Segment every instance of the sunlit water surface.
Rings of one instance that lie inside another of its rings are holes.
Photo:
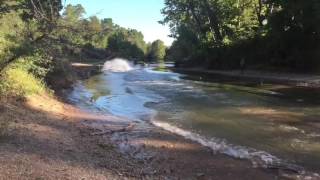
[[[153,67],[139,67],[129,68],[125,66],[125,69],[114,72],[108,71],[77,84],[69,97],[71,101],[83,108],[99,112],[105,112],[127,117],[133,120],[149,121],[158,126],[191,139],[211,148],[213,151],[227,154],[234,157],[250,159],[254,165],[266,166],[274,163],[295,164],[315,172],[320,172],[320,109],[317,105],[304,104],[302,100],[293,101],[283,98],[277,93],[249,87],[236,86],[200,81],[188,80],[187,76],[170,72],[155,71]]]

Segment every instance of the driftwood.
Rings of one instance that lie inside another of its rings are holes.
[[[104,131],[91,133],[92,136],[99,136],[107,134],[111,134],[119,132],[125,132],[133,130],[133,128],[134,128],[136,124],[132,123],[130,124],[126,127],[114,130],[106,130]]]

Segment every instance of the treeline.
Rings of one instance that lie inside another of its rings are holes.
[[[239,68],[240,64],[245,62],[247,67],[257,69],[271,69],[284,70],[319,71],[320,65],[320,0],[165,0],[165,7],[162,11],[165,17],[162,23],[170,26],[173,35],[176,39],[166,55],[166,59],[176,61],[179,66],[183,65],[188,67],[198,65],[206,68],[225,69],[234,69]]]
[[[124,28],[114,23],[111,18],[101,19],[95,16],[85,17],[85,9],[80,5],[68,5],[64,8],[61,0],[0,0],[0,97],[11,95],[22,95],[33,92],[43,91],[47,84],[59,85],[58,81],[62,79],[67,82],[64,84],[70,84],[72,80],[72,72],[69,66],[70,60],[79,61],[89,61],[104,60],[115,57],[120,57],[138,61],[160,61],[164,59],[164,53],[166,48],[162,41],[158,40],[148,45],[144,40],[143,34],[137,30]]]
[[[85,47],[85,51],[89,52],[95,49],[100,51],[98,52],[103,52],[107,56],[115,56],[142,61],[146,60],[151,61],[158,61],[163,60],[164,56],[157,56],[158,53],[164,52],[165,47],[162,41],[158,40],[148,45],[144,40],[144,37],[142,33],[134,29],[130,29],[124,28],[116,24],[114,24],[111,18],[100,19],[96,16],[92,16],[88,18],[84,18],[85,14],[85,9],[80,5],[67,5],[63,12],[59,22],[61,28],[63,32],[60,37],[81,47]],[[159,43],[160,41],[160,48],[158,48]]]

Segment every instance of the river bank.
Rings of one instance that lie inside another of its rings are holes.
[[[0,179],[131,179],[250,179],[278,179],[289,177],[292,172],[281,169],[273,169],[253,168],[251,163],[246,160],[235,159],[221,154],[213,154],[212,151],[196,143],[171,133],[155,127],[147,122],[134,122],[122,117],[118,117],[108,114],[99,114],[85,111],[58,100],[59,98],[49,95],[29,96],[25,102],[9,101],[2,103],[0,110],[2,119],[12,121],[11,129],[7,136],[1,139],[0,152]]]
[[[149,131],[139,131],[138,124],[133,129],[123,130],[131,124],[124,119],[108,115],[102,115],[85,112],[72,106],[61,102],[49,96],[34,96],[28,98],[25,103],[17,102],[11,102],[1,105],[1,118],[13,120],[9,134],[1,139],[0,154],[0,179],[155,179],[163,179],[167,178],[176,179],[183,178],[196,179],[274,179],[277,175],[277,171],[252,168],[249,162],[235,159],[219,154],[214,155],[207,149],[197,144],[157,128],[150,127]],[[121,137],[114,140],[115,136]]]
[[[194,68],[170,68],[172,71],[184,74],[186,74],[191,80],[206,81],[231,85],[238,85],[246,87],[252,87],[257,88],[261,90],[261,92],[254,92],[256,93],[260,93],[264,91],[271,91],[276,93],[272,95],[280,96],[282,98],[292,101],[304,102],[309,104],[316,105],[320,105],[320,75],[314,74],[283,73],[247,70],[243,72],[239,70],[230,71],[210,70],[206,70]]]
[[[172,70],[177,72],[196,75],[201,75],[205,77],[233,81],[231,80],[238,81],[242,81],[246,83],[253,83],[260,84],[269,83],[280,84],[284,85],[301,87],[320,88],[320,75],[312,74],[302,74],[292,73],[270,72],[262,71],[246,70],[242,71],[238,70],[227,71],[217,70],[208,70],[193,68],[172,68]]]

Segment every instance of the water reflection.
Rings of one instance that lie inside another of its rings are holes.
[[[84,82],[84,85],[88,91],[92,94],[91,98],[93,99],[91,100],[97,101],[98,99],[98,98],[110,95],[110,90],[106,84],[105,86],[106,82],[103,76],[95,76],[91,78]]]

